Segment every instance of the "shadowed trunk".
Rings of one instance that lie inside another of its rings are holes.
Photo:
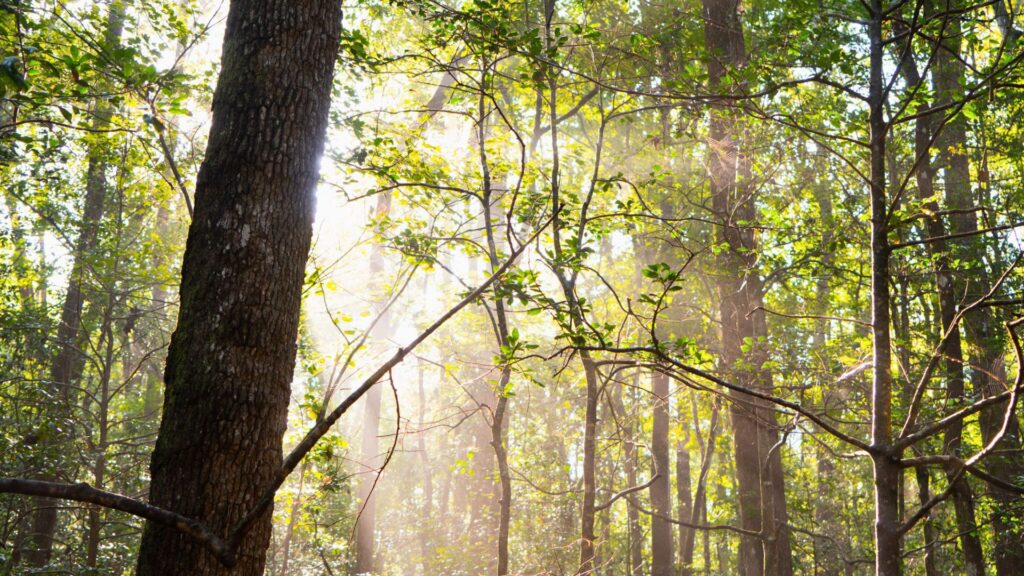
[[[195,518],[224,535],[255,505],[281,467],[283,435],[293,374],[302,286],[311,237],[317,169],[326,129],[333,69],[340,35],[340,4],[324,0],[233,0],[227,18],[220,75],[213,101],[213,119],[205,159],[198,174],[194,214],[183,259],[179,320],[171,341],[165,373],[166,390],[161,428],[151,462],[150,503]],[[240,540],[235,568],[226,568],[191,538],[170,527],[147,523],[138,557],[138,576],[182,574],[197,576],[256,576],[263,573],[273,517],[269,508]]]
[[[935,47],[935,65],[933,79],[938,105],[946,104],[962,98],[963,63],[959,62],[961,38],[960,15],[948,13],[944,18],[939,45]],[[964,567],[968,576],[983,576],[985,572],[985,561],[975,518],[974,496],[965,476],[955,479],[953,470],[947,470],[947,477],[954,482],[952,493],[957,529],[964,558]],[[966,146],[965,124],[961,115],[947,122],[937,140],[938,156],[943,165],[947,198],[959,198],[971,206],[968,158],[964,149],[955,150],[950,147]],[[933,258],[939,301],[940,318],[944,331],[950,326],[955,316],[957,299],[945,245],[941,242],[928,243],[929,253]],[[958,327],[944,349],[947,397],[952,404],[960,404],[965,398],[965,385],[961,337]],[[962,442],[963,423],[959,421],[945,430],[943,442],[948,454],[959,455]],[[945,235],[946,229],[939,217],[927,219],[927,228],[930,236]],[[957,0],[937,0],[935,9],[942,11],[962,9]]]
[[[887,126],[884,116],[883,54],[884,48],[882,32],[884,13],[881,0],[871,0],[869,7],[869,23],[867,27],[867,39],[869,43],[869,153],[870,257],[871,331],[873,355],[871,401],[872,454],[875,521],[875,576],[899,576],[902,572],[900,499],[902,474],[898,462],[899,454],[891,453],[893,440],[892,419],[892,358],[889,277],[890,248],[888,238],[885,155]]]

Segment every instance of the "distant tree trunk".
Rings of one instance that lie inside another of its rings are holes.
[[[960,113],[946,122],[937,138],[938,159],[941,164],[947,207],[958,212],[950,216],[950,232],[970,234],[978,230],[977,196],[972,191],[966,117]],[[971,383],[975,393],[984,397],[996,395],[1003,391],[1006,373],[1003,358],[1005,347],[1000,326],[991,308],[983,307],[965,316],[963,323],[965,338],[971,361]],[[998,576],[1018,574],[1024,565],[1024,515],[1019,504],[1019,496],[990,483],[987,490],[997,504],[992,523],[995,539],[993,556]],[[933,77],[937,106],[960,102],[964,96],[965,65],[962,61],[962,31],[958,13],[946,15],[944,34],[936,51]],[[985,260],[984,241],[976,235],[955,242],[953,254],[961,264],[957,275],[949,274],[946,288],[954,299],[965,295],[968,302],[973,301],[990,290],[992,282]],[[973,499],[966,480],[959,482],[953,496],[968,573],[984,574],[984,561],[981,544],[975,525]],[[1012,418],[1008,429],[994,454],[986,460],[988,470],[998,477],[1009,481],[1024,474],[1024,454],[1020,453],[1021,437],[1018,419]],[[986,443],[995,437],[1002,425],[1006,404],[1001,402],[981,412],[979,420],[982,437]],[[966,8],[961,0],[936,0],[935,11],[954,11]],[[947,436],[947,448],[954,454],[959,446],[959,429]],[[962,370],[958,397],[964,396]],[[995,8],[1005,8],[1000,1]]]
[[[595,526],[597,481],[596,470],[597,430],[599,394],[599,377],[596,365],[589,350],[580,350],[579,355],[583,369],[585,384],[583,453],[582,464],[582,501],[580,509],[580,553],[577,574],[593,574],[596,568],[595,559],[596,532]],[[548,109],[547,113],[552,151],[552,165],[550,177],[551,206],[554,213],[560,213],[563,207],[560,186],[558,111],[558,73],[552,69],[547,72]],[[575,292],[575,275],[562,264],[556,264],[554,270],[567,303],[572,330],[581,331],[587,329],[580,300]],[[546,48],[554,45],[553,22],[557,0],[544,0],[544,24],[543,37]],[[552,225],[553,238],[558,261],[562,252],[561,241],[562,228],[566,225],[561,218],[556,218]]]
[[[681,520],[686,521],[693,517],[692,489],[690,476],[691,470],[690,454],[687,448],[687,442],[691,433],[688,427],[684,439],[677,440],[675,449],[676,457],[675,467],[676,481],[677,517]],[[692,543],[693,529],[685,526],[679,526],[679,536],[677,545],[678,562],[683,574],[690,574],[689,566],[692,562],[693,549],[691,544],[687,552],[687,542]],[[684,416],[681,398],[679,404],[680,421],[684,422],[688,420]]]
[[[911,352],[908,346],[910,335],[910,318],[909,314],[910,298],[908,292],[908,279],[905,275],[898,279],[899,296],[898,303],[894,305],[893,312],[895,318],[894,323],[894,331],[898,344],[896,352],[902,366],[909,366],[911,361]],[[937,553],[939,548],[937,544],[935,521],[929,517],[922,521],[922,534],[924,541],[924,563],[926,576],[938,576]],[[930,485],[931,477],[928,468],[923,466],[914,466],[914,477],[918,487],[918,500],[920,505],[925,505],[931,497]],[[913,386],[905,376],[906,381],[901,389],[902,399],[905,406],[912,402]],[[919,451],[915,451],[915,455],[919,455]]]
[[[170,345],[165,376],[166,390],[161,427],[151,460],[151,503],[200,520],[219,534],[226,534],[255,504],[279,470],[295,355],[302,287],[312,231],[317,170],[327,124],[333,68],[340,36],[340,4],[325,0],[233,0],[227,18],[220,75],[213,101],[213,119],[205,159],[198,174],[194,212],[183,261],[178,323]],[[268,509],[252,526],[239,545],[237,566],[228,570],[201,546],[176,529],[147,522],[138,558],[138,575],[255,576],[263,573],[272,525],[272,511]]]
[[[934,200],[934,169],[931,162],[932,119],[928,114],[928,105],[921,103],[914,112],[919,116],[915,122],[915,142],[914,153],[917,164],[915,178],[919,198],[934,215],[926,220],[926,231],[929,236],[940,236],[944,234],[943,226],[937,215],[939,209]],[[952,287],[948,256],[942,243],[928,245],[933,261],[933,268],[939,293],[940,306],[955,311],[955,302],[950,291]],[[908,345],[910,336],[909,299],[907,292],[907,278],[901,278],[899,283],[900,295],[894,329],[900,344],[897,349],[901,365],[907,367],[911,360]],[[930,517],[922,521],[925,572],[927,576],[938,576],[936,556],[937,548],[935,521]],[[902,59],[900,70],[911,89],[921,87],[923,80],[919,73],[912,42],[898,48]],[[926,466],[916,466],[914,470],[920,504],[924,505],[930,498],[930,473]],[[956,353],[957,365],[962,359],[960,337],[958,332],[952,336],[949,348],[950,354]],[[962,388],[963,379],[962,366],[951,366],[948,359],[945,368],[951,379],[958,378]],[[902,392],[904,404],[908,405],[912,401],[913,391],[908,374]],[[952,317],[943,311],[938,333],[945,330]]]
[[[418,390],[419,412],[417,426],[418,448],[422,475],[423,501],[423,507],[421,513],[421,526],[420,530],[422,563],[425,573],[428,567],[428,562],[432,554],[431,537],[434,531],[432,525],[434,489],[430,458],[427,452],[425,434],[426,436],[426,420],[428,407],[424,385],[426,364],[421,356],[417,359],[418,379]]]
[[[382,396],[382,387],[376,386],[368,391],[365,397],[362,431],[362,454],[359,465],[359,481],[357,491],[357,500],[360,507],[356,527],[356,565],[355,570],[357,574],[372,573],[377,569],[375,537],[376,523],[376,499],[373,493],[374,487],[382,461],[379,444],[379,436]],[[370,281],[383,283],[385,268],[382,245],[375,244],[370,255]],[[373,341],[378,342],[391,336],[390,314],[386,309],[373,330]],[[386,217],[390,211],[391,198],[389,193],[380,193],[377,197],[375,215],[377,219]]]
[[[289,514],[289,519],[283,539],[282,546],[282,559],[280,575],[285,576],[289,575],[289,565],[291,557],[291,545],[294,537],[295,527],[301,512],[304,485],[307,468],[306,460],[300,467],[297,493],[294,498]]]
[[[72,401],[72,388],[80,380],[84,365],[80,358],[81,321],[85,302],[85,280],[88,256],[96,247],[100,221],[103,215],[107,184],[105,173],[107,169],[106,153],[101,144],[96,144],[89,154],[86,172],[85,195],[71,269],[56,335],[57,353],[51,364],[49,390],[52,399],[61,411],[57,417],[69,418],[68,410]],[[58,501],[46,498],[35,498],[28,549],[24,552],[27,563],[33,567],[43,567],[50,563],[57,524]],[[108,18],[102,48],[112,51],[119,44],[123,26],[125,5],[123,0],[110,0]],[[101,131],[107,127],[114,112],[107,101],[98,101],[95,105],[93,127]],[[44,471],[39,478],[45,480],[54,480],[61,477],[59,460],[56,469]],[[46,447],[67,439],[50,438],[42,445]]]
[[[771,375],[760,367],[766,359],[763,344],[757,341],[767,336],[764,314],[760,310],[763,287],[756,268],[757,244],[753,229],[746,224],[756,218],[749,162],[740,140],[739,127],[722,105],[712,105],[708,137],[712,209],[717,220],[717,242],[726,246],[719,259],[718,287],[722,328],[722,369],[740,384],[771,391]],[[732,413],[740,524],[742,528],[762,533],[764,537],[740,536],[739,573],[743,576],[788,576],[793,572],[786,516],[785,485],[772,408],[741,393],[733,393]],[[734,88],[722,85],[729,68],[741,68],[746,60],[744,40],[738,10],[739,0],[703,0],[705,23],[705,44],[709,54],[707,65],[709,86],[712,91]],[[752,348],[747,359],[744,344]]]
[[[96,426],[98,437],[92,448],[95,455],[93,466],[93,486],[101,490],[105,488],[107,459],[106,454],[109,433],[110,391],[110,384],[114,352],[113,314],[116,301],[115,293],[110,293],[104,311],[100,339],[104,352],[98,392],[95,396],[98,402]],[[87,545],[87,554],[86,565],[91,568],[96,568],[101,537],[103,511],[98,505],[90,508],[88,516]],[[116,264],[113,273],[117,274]]]
[[[638,485],[637,474],[637,458],[633,425],[633,420],[626,411],[623,399],[622,386],[615,386],[609,398],[621,420],[622,428],[624,466],[627,486],[634,486]],[[642,530],[638,510],[630,503],[627,507],[627,541],[628,545],[627,566],[627,576],[635,576],[644,573],[642,553],[643,545]],[[633,376],[632,384],[634,390],[639,384],[640,370],[635,370]]]
[[[960,61],[961,28],[958,15],[948,13],[944,18],[944,30],[941,46],[935,46],[935,69],[933,76],[938,104],[948,103],[963,96],[960,83],[963,79],[963,65]],[[943,162],[947,197],[963,199],[972,207],[967,150],[951,150],[949,146],[966,146],[966,130],[962,115],[948,122],[939,137],[939,157]],[[958,533],[964,556],[966,575],[971,576],[983,576],[985,572],[985,561],[975,517],[974,496],[965,476],[954,480],[952,495]],[[946,247],[941,243],[930,243],[928,247],[933,258],[939,294],[939,308],[943,331],[952,324],[956,311],[956,296],[948,263],[944,254]],[[947,374],[947,397],[952,404],[960,404],[965,398],[962,344],[958,328],[949,340],[945,350],[945,370]],[[943,442],[948,453],[959,455],[962,443],[963,422],[959,421],[945,430]],[[928,223],[929,232],[945,233],[945,227],[938,218],[929,218]],[[957,10],[960,3],[956,0],[942,0],[936,3],[939,10]],[[953,481],[956,474],[950,469],[946,476]]]
[[[817,531],[826,537],[814,537],[814,574],[822,576],[838,576],[844,572],[834,531],[837,526],[836,504],[826,495],[835,470],[832,453],[819,447],[816,453],[818,497],[814,502],[814,515]],[[820,242],[821,248],[821,271],[816,283],[814,312],[816,316],[826,317],[831,294],[831,289],[827,272],[832,266],[834,251],[831,246],[834,234],[833,208],[830,188],[821,180],[824,168],[818,155],[810,161],[805,176],[817,203],[822,234]],[[823,413],[828,414],[830,409],[829,388],[832,362],[828,350],[828,320],[820,319],[816,321],[814,337],[815,352],[822,360],[821,377],[817,383],[822,389],[823,402],[821,408]]]
[[[671,488],[671,472],[669,456],[669,378],[661,372],[653,372],[651,378],[653,401],[652,447],[652,474],[658,474],[658,478],[652,483],[649,489],[653,514],[651,518],[651,539],[652,549],[651,576],[674,576],[674,565],[672,523],[667,519],[672,517]]]
[[[490,428],[491,434],[491,445],[494,452],[499,481],[498,490],[498,515],[496,547],[496,576],[505,576],[509,569],[509,546],[512,489],[506,442],[506,424],[509,401],[508,387],[511,379],[511,366],[506,364],[501,367],[494,392],[495,404]],[[490,275],[496,273],[501,263],[498,247],[505,243],[499,241],[497,231],[501,215],[500,202],[505,190],[505,175],[503,171],[492,174],[486,151],[486,133],[487,127],[486,100],[482,92],[479,101],[480,118],[478,122],[477,142],[483,178],[483,211],[488,262]],[[510,325],[504,298],[496,297],[494,303],[495,337],[499,350],[510,346]],[[501,284],[496,282],[495,289],[499,289]],[[481,68],[488,70],[486,62]]]

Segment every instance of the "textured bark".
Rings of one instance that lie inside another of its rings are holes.
[[[768,335],[764,315],[760,310],[763,287],[756,269],[757,243],[753,228],[742,223],[756,220],[749,161],[742,148],[740,128],[724,107],[716,103],[712,108],[708,138],[712,210],[717,221],[716,242],[725,246],[719,257],[718,289],[722,327],[722,346],[721,367],[735,382],[762,390],[771,391],[771,375],[760,368],[767,359],[760,340]],[[762,538],[745,535],[740,538],[738,573],[742,576],[789,575],[793,571],[786,517],[785,487],[779,448],[771,449],[777,442],[773,411],[767,404],[734,392],[731,411],[734,433],[733,438],[737,477],[739,521],[741,528],[763,534]],[[709,86],[714,91],[724,91],[723,80],[729,68],[743,67],[746,57],[737,0],[703,0]]]
[[[658,475],[649,488],[652,509],[655,514],[651,517],[651,549],[652,553],[651,576],[672,576],[674,572],[673,567],[673,544],[672,523],[667,519],[672,517],[671,490],[669,456],[670,447],[669,438],[669,381],[667,376],[660,372],[654,372],[651,377],[653,401],[652,449],[652,476]]]
[[[86,284],[87,260],[97,244],[100,221],[103,215],[107,187],[106,176],[107,164],[102,143],[97,143],[89,152],[86,176],[84,201],[72,265],[56,335],[57,351],[50,368],[49,392],[60,412],[49,417],[68,418],[74,395],[72,391],[81,378],[84,364],[80,354],[82,316],[86,298]],[[44,567],[50,562],[57,523],[58,501],[40,498],[34,501],[30,537],[24,557],[31,567]],[[114,0],[110,3],[103,47],[111,51],[119,44],[124,22],[124,1]],[[93,126],[99,130],[106,129],[114,111],[108,102],[102,101],[96,105]],[[62,477],[60,462],[54,469],[44,471],[38,478],[51,481]],[[43,446],[51,445],[55,438]]]
[[[151,462],[151,503],[196,518],[223,535],[255,505],[282,465],[281,445],[294,366],[302,284],[311,237],[317,169],[327,123],[333,67],[340,34],[340,5],[326,0],[233,0],[228,14],[219,82],[213,99],[213,120],[206,155],[197,180],[194,215],[183,261],[179,321],[171,342],[165,374],[166,388],[162,422]],[[172,529],[148,522],[140,545],[138,575],[185,574],[200,576],[263,574],[271,528],[270,508],[253,523],[239,545],[237,566],[228,570],[192,539]]]

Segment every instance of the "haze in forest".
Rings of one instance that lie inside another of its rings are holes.
[[[0,1],[0,538],[0,574],[267,576],[357,575],[848,576],[1015,576],[1024,566],[1024,449],[1019,396],[1024,388],[1022,233],[1024,23],[1013,2],[951,0],[641,0],[398,0],[72,1]]]

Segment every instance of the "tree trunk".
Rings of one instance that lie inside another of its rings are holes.
[[[422,564],[423,570],[427,571],[429,561],[432,555],[431,537],[433,533],[433,509],[434,489],[430,458],[426,448],[426,421],[428,408],[424,385],[426,363],[421,356],[417,358],[419,414],[417,425],[417,446],[422,474],[423,506],[421,513],[421,519],[422,523],[420,531]]]
[[[597,409],[599,392],[597,368],[588,352],[582,350],[580,354],[583,365],[586,385],[586,395],[584,421],[583,466],[583,499],[581,513],[581,532],[580,565],[576,574],[585,575],[593,574],[596,568],[595,561],[596,464]],[[582,325],[582,321],[575,326],[579,329]]]
[[[652,555],[651,576],[673,576],[673,544],[672,523],[667,519],[672,517],[671,490],[669,456],[669,378],[661,372],[653,372],[651,377],[653,401],[652,450],[652,476],[657,473],[658,477],[649,488],[652,509],[654,513],[651,518],[651,549]]]
[[[165,373],[166,389],[162,422],[151,462],[151,503],[194,518],[224,535],[253,507],[279,470],[295,355],[302,286],[311,237],[317,169],[326,130],[333,68],[340,35],[340,4],[324,0],[233,0],[228,13],[219,81],[213,100],[213,120],[205,159],[198,175],[194,213],[183,261],[178,325],[172,338]],[[273,514],[269,508],[252,526],[239,544],[237,565],[229,570],[189,537],[169,527],[147,523],[138,557],[138,576],[173,574],[255,576],[263,573]]]
[[[506,363],[500,367],[500,374],[494,391],[495,405],[490,426],[491,442],[498,474],[498,515],[496,547],[496,576],[505,576],[509,569],[509,539],[512,489],[506,438],[506,422],[510,396],[508,388],[512,374],[510,365]],[[504,169],[493,173],[487,154],[486,143],[488,124],[487,100],[481,92],[478,104],[479,119],[477,125],[476,138],[483,182],[482,209],[489,270],[490,275],[496,273],[500,266],[499,247],[506,248],[497,233],[501,216],[500,203],[506,190]],[[504,298],[496,297],[494,301],[494,335],[498,350],[508,350],[510,346],[510,324]],[[489,70],[489,63],[485,59],[480,69]],[[494,285],[496,291],[500,290],[500,281]],[[486,85],[486,77],[481,83]]]
[[[959,211],[950,217],[951,224],[949,232],[969,234],[978,231],[977,201],[972,191],[966,120],[961,113],[948,121],[937,138],[938,158],[943,170],[946,202],[949,209]],[[971,361],[971,384],[976,394],[986,397],[998,394],[1004,390],[1005,372],[1002,332],[991,308],[983,307],[965,316],[963,323],[965,338]],[[995,537],[993,557],[998,576],[1007,576],[1018,573],[1024,563],[1024,529],[1021,524],[1023,518],[1018,495],[990,483],[987,490],[997,505],[991,521]],[[964,64],[961,60],[962,32],[958,14],[950,14],[940,46],[936,47],[934,81],[937,105],[946,105],[963,100]],[[957,275],[949,274],[947,289],[952,297],[965,295],[969,303],[990,290],[992,281],[985,260],[984,242],[979,236],[969,236],[954,244],[954,255],[961,264]],[[953,491],[959,530],[969,573],[984,574],[984,560],[973,513],[973,497],[965,480]],[[1005,436],[998,445],[997,452],[986,460],[988,470],[996,476],[1010,481],[1024,473],[1024,455],[1020,454],[1021,437],[1017,418],[1013,418]],[[1000,403],[981,412],[979,420],[982,437],[986,443],[995,437],[1002,425],[1006,404]],[[960,0],[941,0],[935,10],[950,11],[964,9]],[[946,440],[950,451],[954,453],[959,444],[959,430]],[[963,397],[963,378],[961,374],[959,393]]]
[[[693,518],[693,512],[692,489],[690,477],[691,469],[690,455],[687,446],[687,441],[683,439],[677,441],[675,452],[676,452],[675,472],[676,476],[676,494],[678,513],[678,519],[685,521]],[[683,574],[690,574],[689,566],[692,562],[693,550],[692,544],[694,530],[685,526],[679,526],[679,536],[677,546],[678,561]],[[682,402],[680,398],[679,405],[680,421],[685,422],[686,420],[683,416]],[[687,440],[690,433],[687,429]],[[686,549],[689,543],[689,550]]]
[[[917,167],[915,174],[918,196],[933,216],[928,218],[925,225],[927,237],[939,237],[945,235],[945,228],[938,215],[940,209],[934,198],[934,169],[931,162],[932,119],[928,114],[928,105],[920,104],[914,112],[920,116],[915,122],[915,146],[914,151]],[[938,332],[940,336],[952,322],[957,310],[949,259],[944,242],[928,243],[939,299],[940,319]],[[944,367],[949,386],[959,389],[962,396],[964,378],[962,348],[959,330],[951,335],[945,353]],[[938,572],[936,557],[936,528],[931,517],[922,520],[922,528],[925,545],[924,551],[925,571],[928,576],[936,576]],[[909,342],[910,334],[909,307],[906,278],[900,282],[899,322],[894,322],[900,342]],[[908,44],[902,51],[903,59],[900,69],[910,88],[920,87],[924,81],[918,70],[912,44]],[[920,505],[924,505],[930,498],[930,474],[926,467],[918,466],[914,468]],[[898,351],[903,366],[910,366],[910,352],[906,345],[900,345]],[[904,386],[903,399],[906,406],[912,401],[913,391],[909,385]]]
[[[707,483],[714,454],[717,435],[720,410],[720,405],[716,399],[712,405],[707,436],[706,440],[701,440],[699,429],[698,409],[695,398],[691,397],[693,412],[693,432],[696,436],[701,453],[701,465],[696,488],[693,498],[693,507],[690,517],[683,516],[682,519],[696,525],[707,523]],[[696,529],[685,529],[685,539],[681,541],[682,553],[682,572],[684,576],[694,573],[690,567],[693,561],[695,545]],[[709,530],[702,530],[704,550],[704,573],[710,573],[710,555]]]
[[[626,411],[623,399],[622,386],[615,386],[611,399],[622,421],[622,432],[623,439],[626,479],[627,486],[636,486],[638,482],[637,475],[637,459],[634,430],[632,424],[633,420]],[[627,541],[628,545],[627,568],[627,576],[634,576],[644,573],[642,553],[643,546],[642,531],[638,510],[630,503],[627,507]],[[636,370],[633,376],[632,386],[634,390],[638,387],[640,371]]]
[[[899,454],[892,453],[892,392],[889,272],[890,248],[888,242],[885,153],[887,126],[884,116],[883,54],[882,25],[884,14],[881,0],[870,0],[868,32],[869,51],[869,142],[870,160],[869,183],[871,276],[870,284],[873,363],[872,374],[871,408],[873,483],[875,515],[875,576],[900,576],[902,571],[899,502],[902,475],[898,462]]]
[[[109,436],[110,390],[110,383],[114,357],[113,313],[116,302],[115,293],[110,293],[106,303],[101,330],[101,341],[104,351],[100,381],[100,388],[96,397],[98,402],[97,411],[98,420],[96,424],[98,437],[93,446],[95,457],[93,464],[93,487],[101,490],[105,489],[107,460],[106,453]],[[96,569],[101,536],[103,510],[97,506],[89,508],[87,538],[87,553],[86,566]],[[117,269],[116,262],[113,273],[116,277]]]
[[[356,560],[355,570],[357,574],[372,573],[377,569],[375,537],[376,521],[376,499],[373,493],[382,461],[379,444],[379,436],[382,396],[382,387],[376,386],[368,391],[365,397],[362,432],[362,454],[359,465],[359,481],[357,489],[357,501],[360,507],[355,532]],[[369,277],[375,282],[383,281],[384,267],[383,247],[379,244],[375,244],[371,252]],[[380,342],[390,337],[390,314],[386,309],[372,331],[372,341]],[[389,214],[391,199],[389,193],[380,193],[377,198],[375,218],[384,218]],[[381,301],[388,300],[385,294]]]
[[[708,138],[712,209],[717,222],[717,244],[726,246],[719,258],[718,288],[722,329],[721,368],[738,384],[771,391],[771,375],[760,368],[767,358],[761,340],[767,336],[764,314],[758,311],[763,299],[761,280],[756,270],[757,244],[753,228],[746,224],[756,219],[749,161],[741,145],[737,123],[719,103],[711,109]],[[787,576],[793,572],[786,518],[785,484],[781,463],[781,447],[776,447],[777,434],[773,427],[774,413],[769,405],[733,391],[732,413],[740,527],[763,534],[761,538],[745,535],[740,538],[738,573],[742,576],[778,575]],[[746,58],[737,0],[703,0],[705,20],[705,44],[710,56],[707,63],[709,88],[714,92],[738,87],[722,85],[729,68],[742,68]],[[746,359],[744,345],[753,347]]]
[[[943,105],[963,96],[959,84],[963,77],[963,66],[958,60],[960,52],[961,32],[958,15],[948,13],[943,19],[944,28],[939,45],[935,46],[935,70],[933,76],[938,104]],[[971,576],[984,576],[985,562],[975,519],[973,494],[965,477],[956,477],[954,471],[948,471],[947,476],[954,481],[952,493],[957,529],[964,556],[966,575]],[[966,199],[971,207],[968,158],[965,150],[950,150],[949,146],[966,145],[965,125],[962,116],[948,121],[938,139],[939,158],[943,161],[947,197]],[[930,243],[928,247],[933,259],[939,294],[939,309],[944,332],[951,324],[956,313],[956,297],[944,243]],[[947,399],[956,406],[965,398],[962,344],[958,328],[951,336],[945,350],[945,370],[947,374]],[[961,445],[963,423],[959,421],[945,430],[943,442],[948,453],[958,455]],[[928,219],[927,223],[929,234],[945,235],[945,227],[937,217]],[[941,0],[936,8],[940,10],[956,10],[959,3],[955,0]]]

